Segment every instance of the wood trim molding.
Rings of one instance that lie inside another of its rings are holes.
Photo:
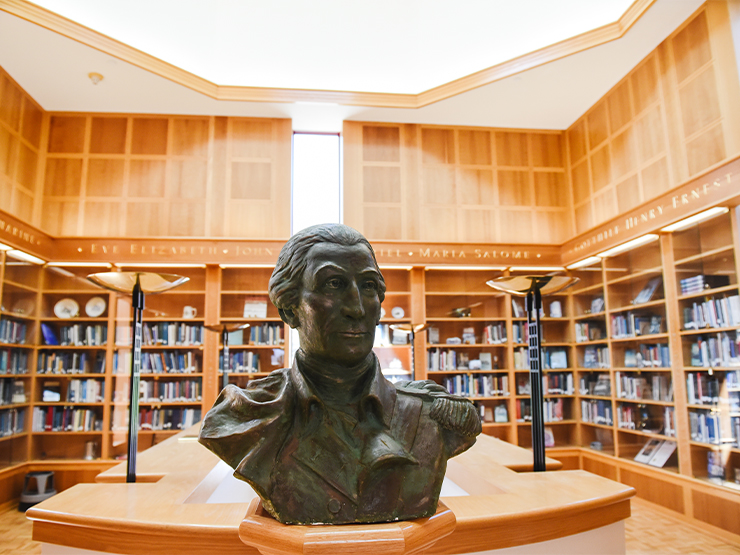
[[[679,186],[658,197],[654,198],[623,214],[611,219],[568,241],[562,245],[562,265],[567,265],[649,233],[653,233],[657,230],[708,208],[719,205],[733,206],[740,203],[740,155],[730,160],[721,162]]]
[[[635,0],[619,20],[598,28],[417,94],[368,93],[364,92],[225,86],[221,86],[50,11],[23,0],[5,0],[0,6],[1,10],[122,60],[133,65],[217,100],[283,103],[301,101],[329,103],[357,106],[404,108],[420,108],[548,63],[621,38],[647,11],[656,0]]]

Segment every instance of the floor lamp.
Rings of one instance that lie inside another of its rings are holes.
[[[172,274],[164,274],[149,272],[106,272],[87,275],[88,280],[102,288],[117,292],[131,295],[134,314],[132,329],[133,342],[131,371],[129,385],[129,409],[127,475],[126,482],[136,482],[136,458],[138,446],[139,402],[139,387],[141,360],[142,317],[145,303],[144,299],[146,294],[153,294],[165,292],[186,282],[190,278]]]
[[[250,324],[246,323],[235,323],[231,324],[219,324],[205,325],[204,327],[210,331],[220,333],[223,347],[223,365],[222,390],[229,382],[230,365],[229,342],[229,334],[250,327]]]
[[[526,297],[526,306],[528,327],[529,347],[532,443],[534,464],[533,468],[536,472],[545,471],[544,418],[543,408],[544,400],[542,381],[542,362],[540,313],[542,306],[542,296],[550,295],[561,291],[571,286],[577,282],[578,278],[563,276],[510,276],[497,278],[486,282],[490,287],[513,295]]]

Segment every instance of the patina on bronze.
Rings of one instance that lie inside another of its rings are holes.
[[[380,522],[428,517],[435,513],[448,459],[471,447],[482,426],[472,402],[450,394],[432,381],[415,381],[395,386],[384,378],[372,349],[386,287],[371,246],[358,231],[340,224],[327,224],[308,228],[294,235],[282,249],[269,284],[269,294],[283,320],[298,331],[301,346],[292,367],[272,372],[268,377],[250,382],[245,390],[228,384],[204,419],[198,440],[235,469],[235,476],[250,483],[261,498],[265,509],[283,524],[331,524]]]

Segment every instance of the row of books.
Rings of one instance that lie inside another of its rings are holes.
[[[704,291],[706,289],[726,286],[729,285],[729,276],[723,275],[698,275],[687,278],[681,279],[679,283],[682,295],[687,295]]]
[[[613,419],[611,401],[607,400],[585,400],[581,400],[581,419],[583,422],[613,426]]]
[[[428,364],[427,368],[431,371],[477,370],[486,370],[499,369],[499,363],[498,356],[488,352],[480,352],[477,359],[471,359],[468,350],[457,351],[453,349],[432,348],[427,351]]]
[[[197,379],[193,380],[186,380],[161,381],[143,380],[140,383],[140,400],[144,402],[194,402],[202,400],[202,389],[201,380]]]
[[[562,394],[563,395],[572,395],[574,391],[573,373],[556,373],[550,372],[542,375],[542,387],[545,394],[554,395]],[[531,395],[530,380],[529,375],[517,375],[517,394],[522,395]]]
[[[144,322],[142,328],[142,345],[153,346],[198,346],[203,344],[204,330],[203,325],[178,322],[160,322],[154,323],[148,322]],[[116,344],[122,346],[130,346],[132,342],[131,328],[127,326],[120,326],[116,328]]]
[[[243,373],[255,373],[260,372],[260,358],[259,353],[248,351],[229,352],[229,362],[230,372]],[[223,353],[221,353],[219,357],[219,368],[223,371]]]
[[[200,373],[200,355],[191,351],[161,351],[159,352],[143,352],[141,356],[141,373],[165,374],[168,373]],[[131,372],[131,351],[114,353],[113,366],[114,373],[126,374]]]
[[[0,349],[0,375],[13,375],[26,374],[29,372],[28,363],[28,354],[26,351],[19,349],[9,349]]]
[[[8,437],[14,435],[23,433],[25,429],[25,420],[26,408],[14,409],[0,410],[0,437]]]
[[[563,398],[557,399],[546,399],[543,403],[543,413],[545,422],[558,422],[564,420],[564,407]],[[516,418],[518,422],[531,421],[531,405],[529,399],[520,399],[515,403],[516,411]]]
[[[579,379],[579,392],[583,395],[611,396],[611,382],[609,374],[600,373],[596,374],[591,373],[589,374],[581,375]]]
[[[263,324],[250,327],[250,344],[255,345],[284,345],[284,325],[281,323],[263,323]]]
[[[712,411],[689,411],[689,416],[690,436],[692,440],[700,443],[719,444],[722,442],[722,434],[719,413]]]
[[[188,428],[200,421],[201,417],[201,409],[191,408],[141,408],[139,414],[139,430],[158,431],[180,430]],[[128,428],[128,411],[114,411],[112,431],[126,431]]]
[[[76,408],[72,406],[54,406],[52,407],[35,407],[33,410],[33,419],[32,430],[35,432],[67,432],[90,431],[102,431],[102,418],[100,418],[95,410],[84,408]]]
[[[719,402],[720,388],[720,383],[717,376],[711,376],[702,372],[695,373],[691,372],[687,374],[687,394],[688,404],[693,405],[715,405]]]
[[[41,327],[44,343],[45,345],[78,346],[105,346],[107,343],[107,334],[108,330],[107,325],[93,324],[76,324],[59,326],[58,333],[51,325],[42,322]]]
[[[504,374],[499,375],[485,374],[460,374],[455,376],[445,377],[443,380],[444,387],[452,394],[467,397],[484,397],[505,396],[509,395],[508,376]]]
[[[673,391],[672,380],[670,376],[660,374],[656,374],[651,376],[637,375],[621,372],[615,372],[615,382],[617,397],[621,399],[632,400],[648,400],[669,402],[673,401]]]
[[[662,333],[663,327],[663,321],[662,316],[653,314],[638,314],[631,311],[626,314],[611,315],[611,336],[615,339],[622,339]]]
[[[0,343],[13,344],[25,344],[27,327],[25,323],[18,321],[0,317]]]
[[[701,336],[697,337],[695,342],[691,344],[690,357],[691,367],[712,367],[716,366],[727,367],[735,367],[740,366],[740,332],[721,332],[713,335]]]
[[[670,353],[668,344],[641,344],[637,350],[633,349],[625,349],[624,354],[624,368],[644,368],[659,367],[666,368],[670,367]]]
[[[512,324],[513,342],[516,344],[528,343],[529,337],[528,328],[528,324],[525,322],[513,322]]]
[[[505,403],[500,403],[494,406],[487,404],[476,402],[475,405],[479,413],[482,422],[487,423],[508,423],[509,421],[508,410]]]
[[[506,326],[504,322],[498,322],[498,323],[486,325],[483,329],[483,343],[490,344],[497,344],[506,343],[507,339]]]
[[[5,405],[17,404],[26,402],[25,384],[23,380],[1,379],[0,382],[0,406]]]
[[[684,329],[689,330],[695,329],[728,327],[740,325],[740,296],[736,295],[721,297],[707,298],[703,301],[693,302],[691,306],[685,306],[683,310]]]
[[[553,347],[551,348],[547,347],[542,350],[542,362],[545,369],[563,369],[568,368],[568,363],[567,350],[562,347]]]
[[[622,429],[642,431],[651,433],[662,434],[668,437],[675,437],[675,416],[673,407],[655,407],[649,408],[644,405],[640,405],[618,404],[616,412],[618,428]]]
[[[105,373],[105,354],[103,351],[93,352],[81,352],[69,351],[63,352],[45,351],[41,351],[38,356],[37,363],[37,374],[86,374],[88,373],[101,374]]]
[[[590,346],[585,348],[584,352],[583,365],[584,368],[610,368],[610,357],[609,348],[606,346]]]
[[[67,402],[76,402],[85,403],[102,402],[104,397],[104,381],[96,379],[73,379],[69,381],[67,389]]]
[[[596,341],[605,339],[606,335],[603,323],[597,322],[580,322],[575,324],[575,330],[576,342],[581,342]]]
[[[518,370],[530,369],[529,356],[529,352],[527,347],[516,347],[513,352],[514,360],[514,368]]]

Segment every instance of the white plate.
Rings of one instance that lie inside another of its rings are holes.
[[[73,318],[79,316],[79,306],[77,302],[73,299],[69,298],[65,298],[57,302],[54,307],[54,314],[59,318]]]
[[[106,308],[106,301],[101,297],[93,297],[86,302],[85,311],[88,317],[97,317],[101,316],[104,312]]]
[[[399,319],[404,317],[405,312],[403,308],[401,307],[393,307],[391,311],[391,314],[393,318]]]

